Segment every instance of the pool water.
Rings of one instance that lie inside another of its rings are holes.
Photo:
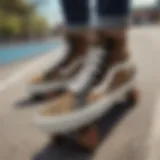
[[[11,62],[22,60],[33,56],[37,56],[44,53],[56,48],[61,43],[53,41],[48,41],[50,42],[32,42],[18,45],[8,46],[10,47],[4,46],[5,47],[0,47],[0,64],[4,64],[13,63]]]

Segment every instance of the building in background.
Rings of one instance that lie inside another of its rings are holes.
[[[157,5],[158,3],[157,7],[158,5],[158,9],[160,13],[160,0],[158,0]]]
[[[157,1],[152,5],[148,6],[141,7],[135,8],[134,7],[132,14],[132,20],[133,24],[148,24],[159,23],[160,21],[160,0],[159,0]]]

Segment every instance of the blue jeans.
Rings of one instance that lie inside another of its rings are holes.
[[[97,28],[114,28],[121,27],[126,25],[128,21],[128,16],[130,9],[130,0],[97,0],[96,9],[97,17],[98,17],[95,24]],[[89,0],[61,0],[62,10],[63,10],[66,26],[69,28],[85,28],[90,26],[90,17]]]

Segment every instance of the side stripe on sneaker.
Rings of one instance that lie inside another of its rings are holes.
[[[92,82],[96,75],[99,71],[99,67],[102,63],[103,57],[104,57],[104,53],[102,52],[100,52],[96,50],[96,51],[89,53],[87,57],[86,58],[84,63],[85,63],[81,71],[77,76],[72,79],[68,86],[69,88],[70,89],[74,91],[75,92],[80,92],[84,90],[93,84],[92,83]]]

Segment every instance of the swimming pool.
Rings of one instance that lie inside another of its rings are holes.
[[[31,42],[23,44],[10,46],[8,47],[6,46],[0,47],[0,64],[7,64],[12,62],[21,60],[44,53],[50,50],[54,49],[59,46],[60,42],[56,41],[48,41],[46,42]]]

